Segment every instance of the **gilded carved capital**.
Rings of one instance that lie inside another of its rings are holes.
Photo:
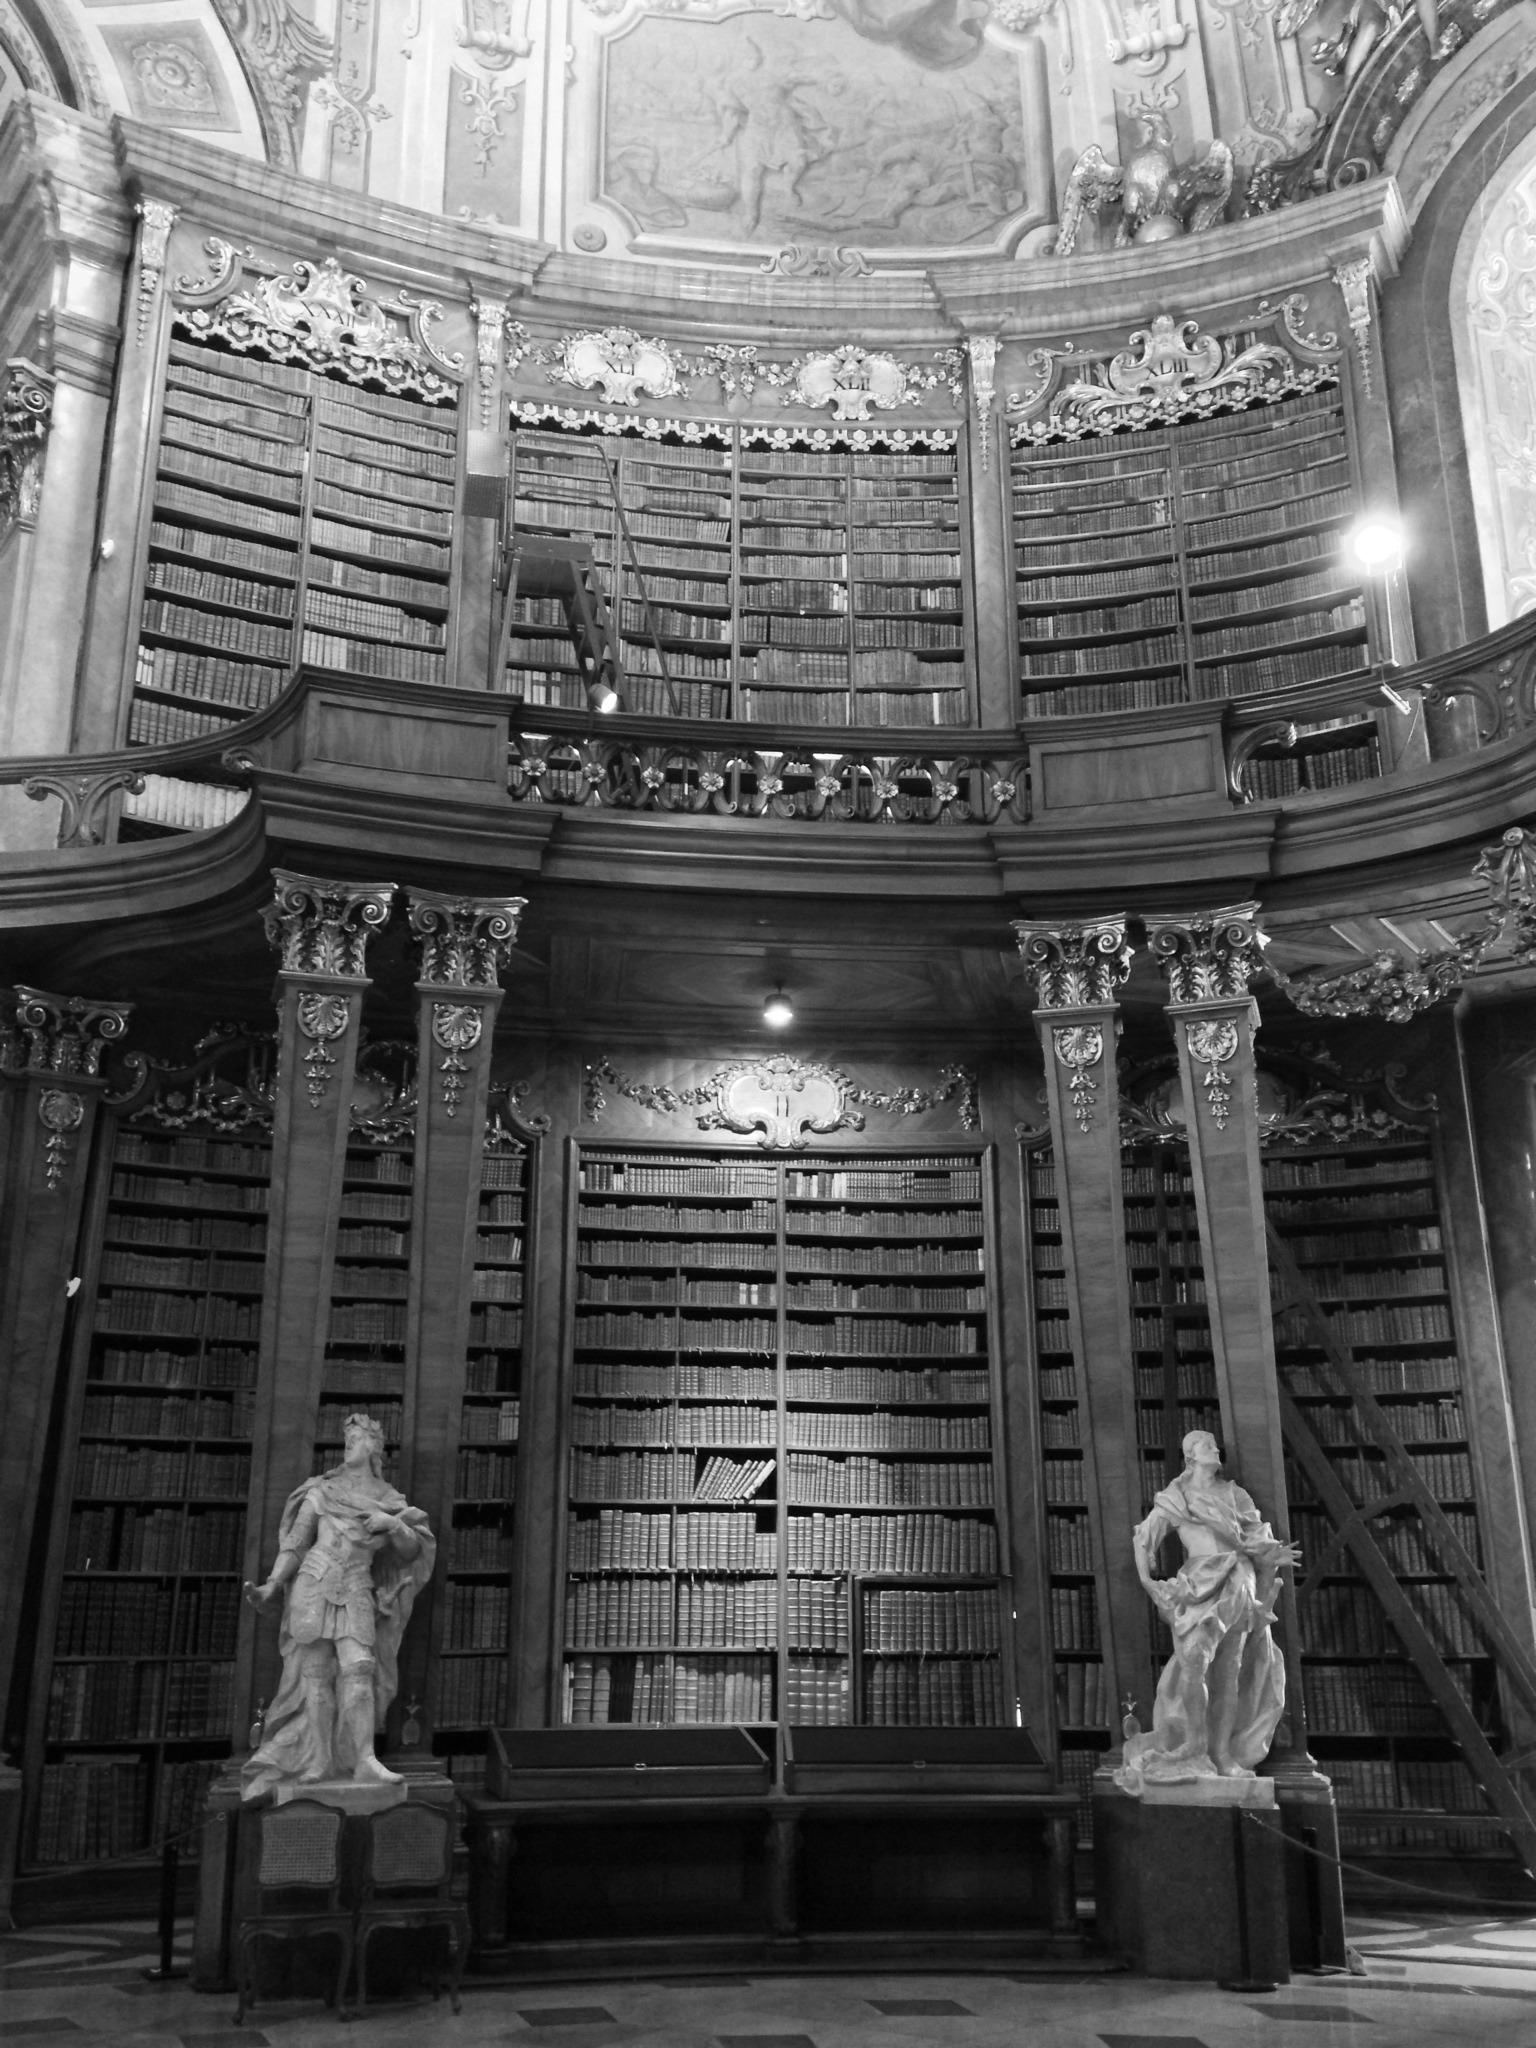
[[[108,1045],[124,1038],[133,1004],[110,1002],[54,994],[19,984],[14,991],[14,1012],[8,1003],[0,1019],[0,1070],[15,1075],[27,1074],[96,1077],[102,1055]]]
[[[1147,917],[1146,922],[1150,949],[1162,969],[1173,1004],[1244,1000],[1249,997],[1249,977],[1263,966],[1263,948],[1268,939],[1257,923],[1259,904],[1249,902],[1179,917]]]
[[[462,989],[499,987],[499,974],[515,944],[526,898],[476,899],[412,890],[408,912],[409,927],[422,946],[421,982],[437,986]]]
[[[281,970],[364,979],[367,938],[388,922],[395,890],[394,883],[358,884],[304,876],[291,871],[273,870],[275,900],[261,915],[268,940],[279,953]]]
[[[1013,924],[1025,969],[1035,984],[1038,1009],[1049,1010],[1113,1005],[1129,972],[1133,949],[1127,941],[1124,916],[1109,916],[1081,923],[1055,924],[1017,919]]]

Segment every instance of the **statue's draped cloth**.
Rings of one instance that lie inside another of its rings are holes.
[[[280,1524],[278,1553],[299,1551],[302,1561],[286,1593],[279,1642],[283,1663],[282,1683],[265,1715],[264,1741],[242,1768],[243,1797],[249,1800],[281,1783],[328,1776],[333,1765],[325,1732],[329,1718],[310,1711],[301,1653],[316,1641],[348,1639],[372,1652],[375,1725],[380,1725],[398,1689],[398,1649],[418,1591],[432,1578],[437,1547],[423,1510],[412,1508],[397,1490],[367,1491],[342,1467],[303,1482],[287,1498]],[[367,1528],[367,1516],[379,1510],[404,1518],[419,1541],[416,1555],[408,1560]]]
[[[1180,1524],[1197,1524],[1214,1533],[1223,1546],[1216,1554],[1188,1556],[1173,1585],[1177,1594],[1170,1620],[1175,1652],[1160,1675],[1152,1730],[1126,1739],[1124,1771],[1152,1782],[1179,1782],[1211,1774],[1216,1768],[1208,1752],[1210,1719],[1218,1714],[1227,1726],[1223,1761],[1251,1771],[1267,1753],[1285,1704],[1285,1663],[1270,1628],[1275,1616],[1268,1597],[1261,1600],[1252,1549],[1271,1546],[1273,1537],[1248,1494],[1235,1485],[1197,1491],[1181,1476],[1158,1494],[1144,1526],[1155,1545]],[[1217,1656],[1225,1643],[1207,1704],[1205,1694]]]

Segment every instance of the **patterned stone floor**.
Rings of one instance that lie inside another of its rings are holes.
[[[1115,1976],[1017,1979],[979,1972],[610,1980],[486,1987],[467,1985],[459,2017],[427,1997],[378,2006],[344,2029],[346,2048],[411,2048],[426,2038],[459,2048],[528,2041],[562,2048],[1536,2048],[1536,1919],[1355,1919],[1350,1932],[1365,1975],[1299,1979],[1272,1995],[1257,1996]],[[234,1999],[145,1982],[141,1970],[157,1960],[150,1922],[37,1927],[0,1938],[0,2042],[52,2048],[309,2048],[338,2041],[335,2020],[318,2005],[272,2004],[257,2008],[241,2033],[231,2027]]]

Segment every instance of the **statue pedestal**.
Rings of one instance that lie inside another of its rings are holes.
[[[1134,1968],[1152,1977],[1209,1980],[1247,1989],[1268,1989],[1290,1980],[1284,1840],[1271,1780],[1213,1780],[1149,1787],[1145,1799],[1129,1795],[1104,1771],[1093,1782],[1095,1888],[1098,1944],[1123,1954]]]
[[[347,1779],[336,1779],[284,1784],[274,1788],[270,1799],[273,1806],[281,1806],[297,1800],[308,1800],[337,1809],[346,1814],[366,1814],[384,1810],[406,1802],[409,1791],[405,1779],[395,1783],[363,1782]]]

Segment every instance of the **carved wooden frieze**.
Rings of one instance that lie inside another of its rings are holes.
[[[695,1087],[681,1091],[641,1082],[615,1068],[607,1058],[587,1063],[583,1112],[588,1123],[599,1123],[607,1106],[604,1084],[646,1110],[673,1115],[691,1108],[697,1128],[754,1135],[765,1149],[806,1149],[811,1136],[865,1128],[864,1108],[896,1115],[922,1114],[954,1099],[961,1129],[972,1130],[979,1124],[975,1072],[957,1063],[942,1069],[943,1086],[932,1090],[912,1088],[883,1091],[861,1087],[838,1067],[785,1054],[769,1054],[727,1062]]]

